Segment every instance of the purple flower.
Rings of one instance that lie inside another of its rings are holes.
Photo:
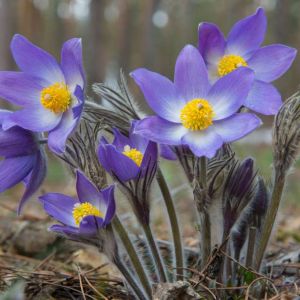
[[[210,81],[214,82],[219,78],[242,66],[251,68],[255,73],[255,79],[253,85],[244,105],[254,111],[267,115],[271,115],[276,114],[282,103],[281,96],[275,87],[270,83],[278,78],[288,70],[292,63],[297,53],[296,49],[279,44],[260,47],[265,35],[267,23],[266,17],[263,8],[259,8],[254,15],[249,16],[237,22],[230,31],[226,41],[223,34],[215,24],[207,23],[201,23],[198,30],[199,38],[199,50],[204,59],[208,69]]]
[[[20,213],[22,208],[25,203],[38,189],[44,180],[47,170],[47,164],[46,155],[43,148],[39,146],[38,136],[29,131],[17,126],[14,127],[5,131],[2,128],[3,120],[13,113],[5,110],[0,110],[0,156],[4,158],[0,163],[0,192],[3,192],[8,189],[23,181],[25,184],[25,191],[21,199],[18,209],[18,213]]]
[[[213,157],[222,144],[237,140],[252,131],[261,124],[261,120],[251,113],[237,113],[247,96],[253,82],[254,74],[249,68],[241,68],[223,77],[212,86],[209,82],[206,66],[198,50],[191,45],[187,45],[180,53],[176,61],[174,83],[162,75],[150,71],[146,69],[136,69],[131,75],[142,91],[149,105],[158,116],[147,117],[136,124],[134,132],[158,143],[173,145],[187,145],[195,155]]]
[[[133,121],[129,137],[124,136],[118,129],[113,129],[114,137],[113,143],[109,144],[105,138],[101,139],[98,151],[98,157],[101,164],[107,172],[117,177],[120,181],[125,182],[137,178],[139,174],[143,177],[143,172],[149,167],[151,170],[157,160],[157,148],[156,144],[133,132],[136,122]]]
[[[97,234],[98,230],[104,227],[110,223],[115,214],[114,186],[112,185],[100,191],[81,172],[77,171],[76,187],[78,199],[58,193],[49,193],[44,195],[39,198],[43,205],[46,212],[55,219],[64,225],[53,225],[50,230],[63,234],[63,235],[92,236]]]
[[[0,71],[0,96],[13,104],[20,106],[22,109],[17,111],[10,115],[3,125],[4,130],[16,125],[29,130],[37,132],[49,132],[48,139],[48,144],[51,150],[57,153],[63,152],[67,138],[72,132],[78,123],[83,107],[83,92],[85,79],[82,64],[82,58],[81,39],[73,38],[64,43],[61,54],[61,64],[58,63],[53,56],[33,44],[21,35],[15,35],[12,40],[11,45],[11,49],[14,59],[22,72]]]

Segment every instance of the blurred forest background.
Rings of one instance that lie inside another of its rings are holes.
[[[59,58],[61,45],[66,40],[72,37],[82,37],[83,41],[84,61],[89,87],[87,92],[89,96],[94,96],[90,85],[95,82],[111,81],[118,77],[120,67],[127,73],[136,68],[143,66],[161,73],[172,78],[176,57],[185,44],[197,44],[197,28],[199,23],[203,21],[215,22],[226,34],[237,20],[254,13],[258,6],[265,7],[268,19],[267,35],[264,44],[281,43],[300,49],[300,0],[294,0],[0,0],[0,70],[7,70],[16,69],[9,47],[12,36],[16,33],[22,34],[41,47],[45,49]],[[264,119],[266,125],[255,135],[234,146],[236,151],[242,157],[249,155],[255,157],[260,171],[270,178],[272,161],[271,146],[271,132],[270,128],[273,118],[268,117]],[[300,79],[300,56],[298,55],[292,67],[276,84],[284,98],[295,92],[299,85]],[[48,184],[54,184],[58,192],[69,179],[58,162],[54,161],[51,165],[48,177]],[[300,172],[296,170],[290,181],[289,191],[287,197],[294,203],[300,206],[297,200],[300,194],[300,188],[299,184]],[[181,180],[173,171],[174,164],[164,161],[169,179],[175,185],[180,184]],[[133,93],[143,99],[130,78],[129,83]]]

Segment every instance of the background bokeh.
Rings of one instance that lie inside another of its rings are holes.
[[[33,42],[52,53],[59,59],[61,43],[72,37],[82,37],[83,41],[84,61],[89,87],[87,93],[92,96],[91,84],[95,82],[112,81],[117,77],[121,67],[127,73],[136,68],[143,66],[168,76],[172,77],[176,56],[186,43],[197,45],[197,25],[203,21],[216,22],[226,34],[237,20],[255,12],[258,6],[265,7],[268,19],[268,26],[265,44],[282,43],[300,49],[300,0],[135,0],[0,0],[0,70],[6,70],[16,69],[9,48],[10,40],[15,33],[21,33],[27,37]],[[267,177],[271,177],[271,131],[272,117],[267,117],[263,128],[243,141],[236,144],[235,151],[242,157],[250,155],[256,158],[258,168]],[[295,92],[299,84],[300,74],[300,59],[298,55],[291,69],[280,79],[275,83],[285,98]],[[58,161],[53,161],[50,168],[47,183],[55,186],[58,192],[65,187],[65,183],[69,181],[67,174],[60,165]],[[300,193],[300,188],[299,184],[300,172],[296,170],[289,181],[289,191],[286,197],[289,201],[297,206]],[[173,172],[173,164],[164,161],[168,178],[174,185],[180,184],[181,180],[177,172]],[[130,87],[139,100],[142,96],[129,78]],[[3,100],[2,106],[7,105]]]

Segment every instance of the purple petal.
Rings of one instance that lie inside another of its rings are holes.
[[[103,136],[99,145],[97,153],[98,157],[98,159],[100,163],[105,170],[110,173],[111,172],[111,168],[110,161],[111,160],[108,155],[107,147],[108,143],[104,143],[102,139],[103,139]]]
[[[174,81],[175,85],[180,93],[184,98],[187,101],[197,98],[205,98],[210,87],[206,66],[197,48],[190,45],[186,45],[180,53],[176,61]],[[168,121],[179,121],[174,119]]]
[[[157,162],[158,151],[156,143],[150,141],[145,151],[141,165],[141,168],[148,168],[153,169],[153,167]]]
[[[254,78],[254,72],[247,68],[241,67],[236,70],[221,78],[215,83],[209,92],[207,97],[208,101],[212,104],[215,115],[214,120],[219,120],[228,117],[237,111],[242,105],[245,101],[252,85]]]
[[[284,45],[277,44],[259,48],[247,62],[249,67],[255,71],[255,79],[267,82],[271,82],[277,79],[289,69],[297,54],[297,50]]]
[[[76,225],[75,221],[73,217],[73,211],[75,204],[79,203],[76,199],[72,198],[72,197],[57,193],[49,193],[39,197],[40,202],[41,201],[46,212],[55,219],[62,223],[66,225],[73,226],[75,227]]]
[[[40,93],[43,88],[47,86],[47,82],[44,80],[25,73],[20,72],[16,72],[2,71],[0,74],[0,97],[12,103],[13,104],[22,106],[31,105],[36,103],[40,101]]]
[[[56,114],[46,109],[41,106],[34,106],[36,107],[26,108],[15,112],[9,116],[3,124],[3,127],[5,130],[9,128],[14,124],[18,125],[23,128],[26,129],[38,132],[47,131],[51,130],[56,127],[59,123],[61,119],[62,115],[60,114]]]
[[[263,82],[261,81],[255,80],[253,85],[249,93],[244,105],[254,111],[266,115],[275,115],[278,111],[282,104],[282,99],[280,94],[276,88],[272,84]]]
[[[102,228],[104,224],[102,223],[104,222],[103,219],[95,216],[85,216],[80,223],[79,231],[80,235],[89,236],[96,235],[98,231]]]
[[[225,46],[226,42],[223,34],[215,24],[209,23],[204,22],[199,24],[198,31],[198,48],[206,63],[211,64],[216,64],[220,57],[224,56]]]
[[[232,142],[239,139],[248,134],[254,130],[262,124],[262,122],[256,115],[249,113],[238,113],[226,119],[219,121],[215,122],[213,126],[217,134],[221,136],[224,142],[227,143]]]
[[[78,197],[80,202],[82,203],[86,202],[90,202],[93,205],[99,209],[99,203],[103,200],[99,191],[91,181],[81,172],[77,170],[76,175],[77,176],[76,183],[76,188]]]
[[[180,111],[185,104],[184,99],[180,96],[176,90],[175,85],[167,78],[157,73],[152,72],[146,69],[141,68],[134,71],[130,74],[142,91],[147,102],[156,114],[163,118],[174,122],[179,121],[180,115]]]
[[[32,132],[23,129],[16,126],[8,130],[4,131],[0,128],[0,156],[9,157],[29,155],[34,153],[37,151],[38,147],[35,137]]]
[[[169,145],[161,144],[159,145],[160,155],[160,156],[168,160],[177,160],[177,156],[170,146]]]
[[[135,127],[138,121],[137,120],[133,120],[131,125],[130,132],[129,134],[132,145],[132,147],[136,148],[137,149],[143,153],[144,153],[148,145],[149,140],[141,135],[137,134],[134,133]]]
[[[112,145],[106,145],[106,151],[107,155],[106,157],[109,161],[105,163],[109,164],[109,172],[112,173],[118,177],[121,181],[125,182],[132,179],[136,178],[140,168],[138,166],[134,161],[120,152]],[[101,163],[101,158],[100,161]]]
[[[105,211],[104,225],[106,225],[110,223],[115,214],[116,210],[116,205],[114,195],[114,185],[110,185],[110,186],[106,188],[101,191],[103,200],[105,203]],[[102,210],[100,206],[100,210],[103,211],[104,213],[104,210]]]
[[[130,147],[134,147],[133,146],[129,138],[122,134],[121,133],[117,128],[113,128],[113,131],[114,139],[112,144],[120,151],[123,151],[124,147],[124,146],[129,145]]]
[[[12,114],[12,112],[4,109],[0,109],[0,125],[2,126],[3,121]]]
[[[150,140],[160,143],[172,145],[177,145],[181,144],[181,138],[189,131],[180,124],[176,123],[169,122],[159,117],[155,116],[150,116],[138,122],[135,128],[135,133],[140,134]]]
[[[188,145],[190,149],[194,154],[195,155],[199,157],[204,156],[210,158],[211,158],[215,155],[217,150],[222,146],[223,142],[221,137],[211,128],[211,127],[207,129],[202,131],[191,131],[185,135],[182,139],[182,143]]]
[[[48,139],[48,145],[51,150],[52,151],[57,154],[60,154],[64,152],[67,139],[72,133],[80,120],[80,118],[74,118],[74,114],[72,109],[67,110],[62,116],[61,120],[57,127],[56,127],[51,131],[49,132]]]
[[[263,8],[258,8],[255,14],[247,17],[237,22],[233,27],[228,35],[226,52],[229,54],[234,54],[242,56],[245,56],[246,54],[259,48],[264,39],[267,23],[265,13]]]
[[[32,169],[34,164],[35,159],[35,155],[30,155],[28,156],[22,156],[13,158],[9,158],[5,159],[0,162],[0,192],[2,192],[12,187],[22,181],[29,173]]]
[[[78,236],[79,232],[79,228],[68,226],[55,224],[49,227],[49,230],[57,233],[62,235],[66,237]]]
[[[19,204],[18,210],[18,214],[20,214],[23,207],[23,206],[26,202],[39,188],[42,184],[46,176],[47,170],[47,160],[45,151],[42,149],[36,154],[36,158],[34,166],[27,183],[26,185],[26,189]]]
[[[84,86],[85,78],[82,63],[82,46],[80,38],[73,38],[64,43],[62,48],[61,59],[61,64],[62,68],[67,84],[72,92],[73,92],[78,84],[82,89]]]
[[[16,34],[13,38],[11,44],[11,50],[14,58],[17,64],[22,71],[28,74],[45,79],[51,84],[58,82],[65,82],[63,74],[59,65],[54,57],[42,49],[36,46],[30,42],[22,35]]]

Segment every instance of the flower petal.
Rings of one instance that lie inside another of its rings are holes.
[[[84,217],[80,223],[79,232],[82,235],[89,236],[96,235],[99,230],[103,227],[103,223],[104,221],[102,218],[90,215],[85,217]]]
[[[49,193],[39,197],[40,202],[41,201],[46,212],[55,219],[62,223],[66,225],[73,226],[75,227],[76,225],[75,221],[73,217],[73,210],[76,203],[80,203],[76,199],[72,198],[72,197],[57,193]]]
[[[199,24],[198,31],[198,48],[206,63],[211,64],[216,64],[220,57],[224,55],[225,47],[226,42],[223,34],[215,24],[203,22]]]
[[[0,71],[0,97],[8,101],[13,104],[22,106],[31,105],[40,101],[40,93],[43,88],[47,86],[47,82],[44,80],[22,72]]]
[[[130,74],[140,88],[143,93],[146,100],[148,104],[155,113],[161,117],[170,121],[174,122],[179,121],[180,115],[180,111],[185,104],[184,99],[180,96],[176,90],[175,85],[167,78],[157,73],[152,72],[146,69],[141,68],[134,71]]]
[[[206,96],[210,86],[208,79],[208,75],[206,67],[202,57],[197,48],[190,45],[186,45],[180,53],[177,59],[175,67],[174,83],[180,93],[186,101],[189,101],[196,98],[203,98]],[[168,120],[171,121],[178,121],[179,116],[176,120]]]
[[[129,145],[130,147],[134,147],[133,146],[129,138],[121,133],[117,128],[113,128],[113,132],[114,138],[113,143],[112,143],[117,149],[118,150],[122,152],[124,150],[124,146]]]
[[[28,183],[26,184],[26,188],[18,207],[18,214],[20,214],[23,207],[23,206],[26,202],[39,188],[43,182],[46,176],[47,170],[47,158],[44,149],[41,149],[41,151],[37,152],[35,161]]]
[[[141,165],[141,168],[144,169],[149,168],[150,170],[154,170],[153,169],[157,163],[157,159],[158,153],[157,144],[151,141],[149,141],[148,145],[145,151]]]
[[[22,35],[16,34],[13,38],[11,44],[11,50],[14,58],[17,64],[22,71],[28,74],[45,79],[51,84],[57,82],[65,82],[63,73],[59,65],[54,57],[42,49],[36,46],[30,42]]]
[[[164,159],[171,160],[177,160],[177,156],[173,150],[171,146],[163,144],[160,144],[159,147],[160,152],[160,156],[164,158]]]
[[[104,166],[105,165],[109,167],[108,172],[118,177],[118,179],[124,182],[135,178],[139,172],[139,168],[137,164],[131,159],[120,152],[112,145],[105,145],[106,156],[104,157],[100,155],[99,156],[100,163]],[[103,162],[105,163],[102,162],[103,158],[107,159],[109,161]]]
[[[256,112],[266,115],[275,115],[278,111],[282,104],[282,99],[280,94],[276,88],[272,84],[257,80],[255,80],[253,85],[244,104],[247,107]]]
[[[84,89],[85,78],[82,63],[82,46],[80,38],[74,38],[65,42],[62,48],[61,59],[61,64],[62,68],[67,84],[72,92],[74,91],[77,85]]]
[[[8,130],[3,131],[0,125],[0,156],[9,157],[29,155],[37,151],[38,147],[35,137],[33,133],[16,126]]]
[[[27,156],[23,156],[5,159],[0,162],[0,192],[2,192],[12,187],[22,181],[29,173],[32,169],[34,164],[35,159],[35,155],[29,155]]]
[[[234,54],[242,56],[245,56],[246,54],[259,48],[264,39],[267,23],[265,13],[263,8],[258,8],[255,14],[249,16],[237,22],[233,27],[228,35],[226,52],[229,54]]]
[[[49,132],[48,139],[48,145],[51,150],[52,151],[57,154],[60,154],[64,152],[67,139],[72,133],[80,120],[80,118],[74,118],[74,114],[72,109],[67,110],[62,116],[61,120],[57,127],[56,127],[51,131]]]
[[[177,145],[181,144],[181,138],[189,131],[180,124],[176,123],[169,122],[159,117],[155,116],[151,116],[145,118],[137,123],[135,129],[135,133],[140,134],[150,140],[154,141],[158,143],[162,143],[172,145]]]
[[[278,78],[288,70],[294,60],[297,53],[296,49],[284,45],[277,44],[259,48],[247,62],[249,67],[255,71],[255,78],[262,81],[269,82],[276,80]]]
[[[116,210],[116,205],[114,195],[114,190],[115,186],[114,185],[110,185],[110,186],[102,190],[101,192],[103,200],[105,203],[105,207],[106,211],[105,212],[104,225],[106,225],[110,223],[115,214]],[[102,212],[101,208],[100,206],[100,209]]]
[[[254,78],[254,72],[248,68],[241,67],[236,70],[221,78],[215,83],[209,92],[207,98],[213,107],[215,115],[214,120],[219,120],[228,117],[237,111],[242,105],[245,101],[252,85]]]
[[[76,189],[79,200],[82,203],[86,202],[90,202],[93,205],[99,209],[100,207],[99,203],[103,200],[99,191],[91,181],[81,172],[77,170],[76,175]]]
[[[56,224],[49,227],[49,230],[57,233],[69,238],[76,238],[79,234],[79,228],[74,227],[70,226],[60,225]]]
[[[56,127],[59,123],[61,119],[62,114],[56,114],[46,109],[41,106],[34,106],[36,107],[26,108],[15,112],[8,117],[3,124],[3,129],[5,130],[9,128],[14,124],[26,129],[38,132],[47,131],[51,130]]]
[[[191,131],[185,135],[182,139],[182,143],[188,145],[190,149],[194,154],[195,155],[199,157],[204,156],[210,158],[211,158],[215,155],[217,150],[222,146],[223,142],[221,137],[216,133],[212,127],[210,127],[205,130],[201,131]]]
[[[232,142],[239,139],[248,134],[254,130],[262,124],[262,122],[256,115],[249,113],[238,113],[228,118],[220,121],[215,122],[213,126],[218,135],[220,135],[225,143]]]

